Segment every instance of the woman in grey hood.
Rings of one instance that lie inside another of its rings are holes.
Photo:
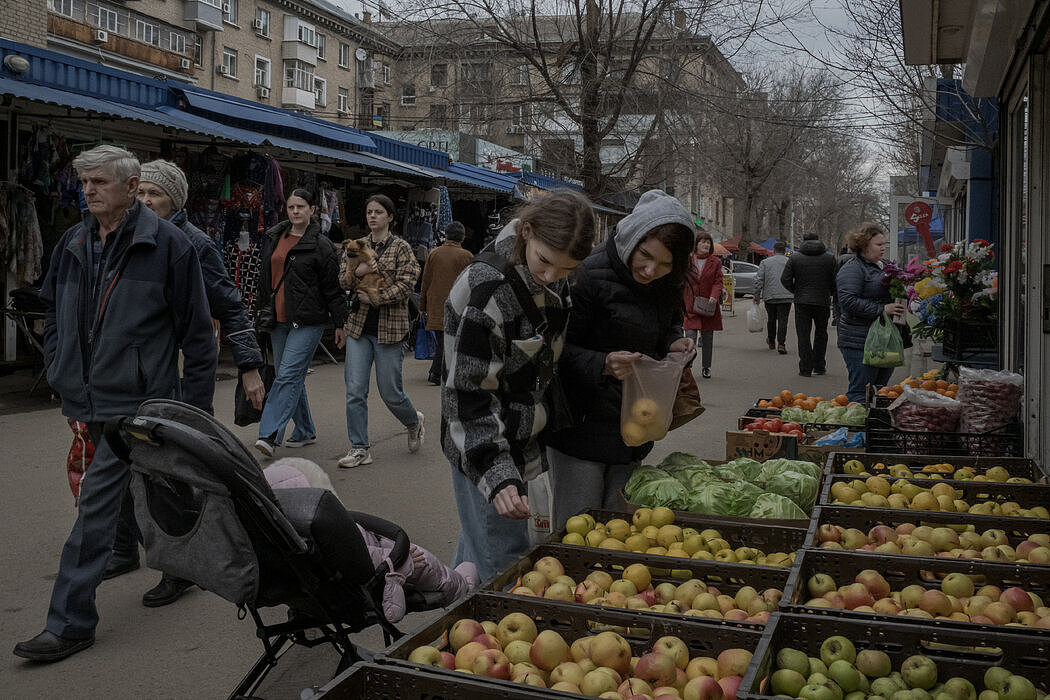
[[[553,528],[561,528],[569,517],[586,509],[614,508],[618,501],[618,493],[654,445],[653,441],[634,448],[625,444],[620,431],[620,409],[624,379],[632,373],[635,361],[644,355],[660,360],[670,351],[691,351],[694,346],[692,339],[682,337],[683,293],[695,232],[690,214],[678,200],[658,189],[644,193],[632,212],[617,225],[613,237],[598,245],[577,269],[565,346],[558,368],[571,409],[573,426],[549,435],[547,440],[553,496]]]

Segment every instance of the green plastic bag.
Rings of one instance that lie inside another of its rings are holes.
[[[904,365],[904,351],[903,342],[900,332],[887,314],[884,313],[871,324],[865,342],[863,357],[863,364],[883,368],[892,368]]]

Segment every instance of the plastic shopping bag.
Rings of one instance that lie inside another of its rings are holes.
[[[887,314],[883,313],[871,324],[866,338],[863,355],[863,363],[874,367],[887,368],[902,366],[904,362],[904,351],[903,342],[900,332]]]
[[[962,411],[960,419],[960,431],[966,433],[984,433],[1006,425],[1015,420],[1020,411],[1024,387],[1024,376],[1011,372],[986,369],[981,370],[963,366],[959,370],[959,385],[957,398],[962,405]]]
[[[747,328],[749,332],[756,333],[765,330],[767,322],[767,316],[764,308],[762,304],[752,304],[747,313]]]
[[[534,545],[546,543],[550,541],[553,493],[550,485],[549,472],[543,472],[527,482],[527,491],[530,514],[528,525],[528,532],[530,544]]]
[[[639,446],[651,441],[659,440],[666,436],[671,422],[675,401],[682,378],[682,371],[695,354],[694,350],[689,353],[674,352],[668,354],[664,360],[657,360],[643,355],[634,364],[634,371],[623,382],[623,393],[621,409],[621,432],[624,442],[629,446]]]
[[[416,332],[416,341],[414,349],[414,358],[418,360],[432,360],[436,353],[437,341],[435,331],[425,329],[426,319],[426,314],[420,315],[420,322]]]

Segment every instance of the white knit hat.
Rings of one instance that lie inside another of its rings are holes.
[[[159,186],[172,200],[174,211],[183,209],[186,203],[188,192],[188,185],[185,176],[180,168],[173,163],[163,160],[155,160],[141,165],[140,182],[148,182]]]

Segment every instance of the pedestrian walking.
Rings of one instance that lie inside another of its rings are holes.
[[[335,344],[341,348],[345,342],[346,298],[339,284],[339,260],[335,247],[327,237],[321,234],[312,192],[297,187],[286,200],[287,219],[268,230],[263,250],[263,262],[257,304],[259,308],[273,307],[276,324],[269,331],[274,356],[275,378],[260,420],[256,449],[267,457],[272,457],[278,447],[299,448],[316,442],[317,432],[311,413],[305,385],[306,376],[327,324],[335,324]],[[284,441],[284,434],[289,421],[295,424],[289,440]]]
[[[693,350],[694,340],[682,336],[682,300],[696,234],[690,213],[678,200],[658,189],[645,192],[630,214],[617,224],[613,236],[597,246],[578,269],[572,289],[573,298],[565,349],[558,365],[572,412],[572,427],[552,433],[547,440],[553,502],[552,531],[562,528],[569,517],[588,509],[616,509],[621,489],[655,444],[651,441],[636,447],[626,445],[621,432],[622,381],[634,372],[634,364],[642,355],[662,360],[668,352]]]
[[[591,251],[595,224],[590,202],[582,194],[558,190],[523,205],[495,239],[455,281],[445,307],[445,377],[442,383],[442,448],[452,467],[452,482],[461,526],[452,566],[471,561],[476,564],[480,581],[487,580],[518,558],[529,548],[527,522],[530,512],[525,485],[547,468],[539,437],[556,411],[548,393],[557,397],[561,391],[554,379],[568,321],[569,290],[566,278]]]
[[[892,315],[905,313],[905,306],[892,300],[888,286],[883,283],[883,259],[887,243],[882,227],[869,221],[847,235],[847,243],[853,256],[844,263],[838,272],[836,282],[840,311],[840,316],[837,328],[839,348],[848,370],[849,386],[846,395],[850,401],[865,402],[867,387],[885,386],[892,374],[894,368],[882,368],[863,364],[865,342],[871,324],[884,313]]]
[[[351,310],[346,322],[346,351],[344,369],[346,388],[346,417],[350,447],[346,455],[338,460],[339,467],[352,468],[373,463],[368,434],[368,401],[370,378],[373,365],[380,396],[387,408],[407,429],[408,452],[417,453],[424,439],[424,414],[416,409],[403,389],[402,368],[410,324],[408,301],[414,290],[420,267],[411,246],[403,239],[392,235],[391,226],[395,219],[395,205],[389,197],[378,194],[367,198],[365,211],[369,242],[375,254],[374,260],[353,266],[343,263],[338,280],[343,288],[351,292]],[[367,291],[358,286],[369,273],[379,273],[384,285]]]
[[[781,277],[782,285],[794,295],[795,322],[799,356],[799,374],[804,377],[826,374],[826,351],[828,339],[828,325],[835,288],[836,260],[816,234],[810,233],[804,235],[802,244],[796,253],[789,257]]]
[[[786,341],[787,327],[794,295],[781,283],[783,271],[787,263],[786,244],[778,240],[774,245],[774,255],[766,258],[760,263],[755,279],[754,303],[764,302],[767,315],[767,343],[770,350],[776,348],[779,354],[787,354]]]
[[[445,242],[430,252],[423,270],[420,297],[420,308],[426,315],[426,329],[434,332],[436,337],[436,351],[429,370],[428,381],[435,386],[441,384],[443,358],[444,326],[444,307],[453,283],[473,258],[473,254],[463,248],[462,244],[465,234],[465,227],[459,221],[453,221],[445,228]]]
[[[713,254],[713,240],[707,232],[701,231],[696,234],[694,251],[691,257],[689,272],[684,289],[684,314],[683,325],[685,337],[690,338],[701,348],[702,377],[710,380],[713,354],[713,333],[723,329],[721,310],[721,298],[723,291],[723,269],[720,259]]]
[[[95,593],[112,554],[121,505],[130,476],[129,466],[119,459],[103,436],[103,423],[135,414],[143,400],[175,397],[211,413],[217,354],[200,263],[188,238],[171,223],[162,219],[136,199],[141,164],[128,150],[106,144],[81,153],[73,161],[88,209],[82,221],[67,230],[55,248],[40,294],[45,303],[44,345],[48,384],[61,396],[63,415],[86,423],[96,448],[88,476],[82,481],[76,521],[62,551],[44,632],[15,646],[14,655],[39,662],[59,661],[92,645],[98,620]],[[181,383],[178,360],[180,347],[185,355]]]

